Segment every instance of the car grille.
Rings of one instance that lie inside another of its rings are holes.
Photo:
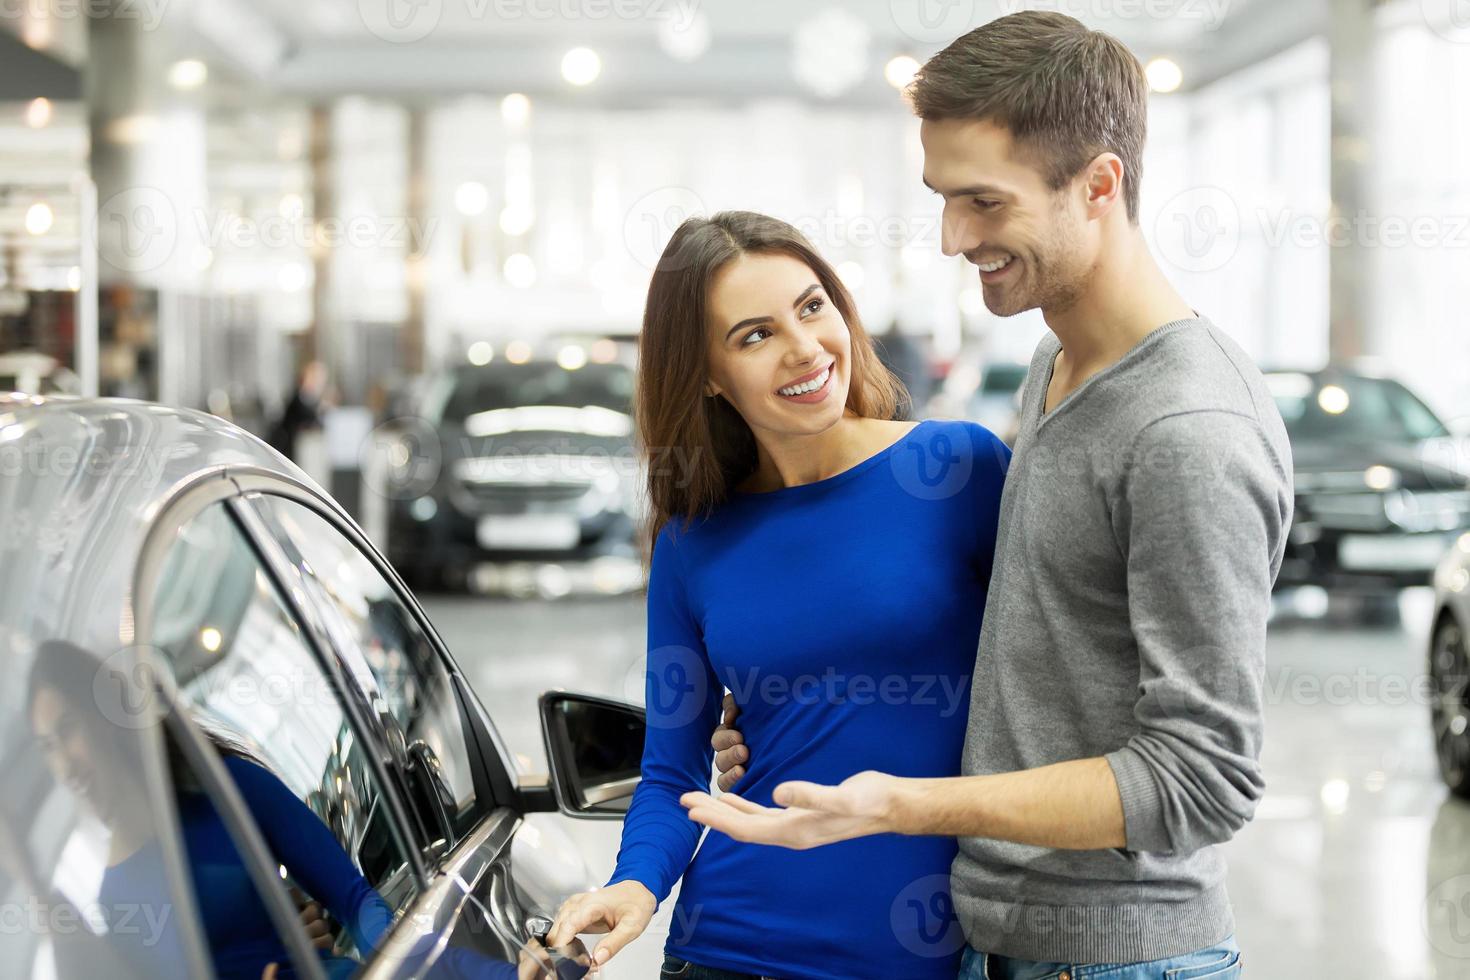
[[[535,457],[485,457],[460,460],[453,469],[452,498],[456,508],[469,516],[576,512],[589,494],[596,494],[615,472],[607,460],[590,457],[551,455]]]
[[[1353,531],[1376,531],[1387,530],[1391,525],[1385,509],[1385,497],[1378,493],[1342,493],[1338,494],[1308,494],[1302,498],[1302,516],[1314,521],[1326,528]]]
[[[476,503],[477,509],[489,513],[506,513],[521,512],[561,504],[573,505],[588,492],[588,485],[528,484],[501,484],[470,482],[461,482],[460,487],[464,500]]]

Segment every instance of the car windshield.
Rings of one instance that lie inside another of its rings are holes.
[[[1346,376],[1323,379],[1296,373],[1274,373],[1266,377],[1291,438],[1340,441],[1371,441],[1412,442],[1449,435],[1447,429],[1428,407],[1402,385],[1395,381],[1355,376]]]
[[[447,391],[443,392],[443,410],[439,417],[445,423],[461,424],[471,416],[491,411],[532,406],[550,406],[580,408],[590,406],[626,414],[631,411],[633,380],[631,371],[625,365],[591,363],[570,371],[553,362],[533,362],[524,364],[501,363],[477,367],[467,366],[455,370]]]

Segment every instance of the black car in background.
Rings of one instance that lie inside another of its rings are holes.
[[[1267,380],[1288,429],[1295,463],[1296,511],[1277,587],[1315,585],[1337,593],[1390,596],[1400,588],[1430,584],[1434,570],[1457,537],[1470,526],[1470,474],[1464,445],[1420,399],[1397,381],[1337,370],[1313,372],[1268,372]]]
[[[460,365],[429,380],[414,417],[398,420],[402,441],[390,450],[388,548],[395,564],[421,586],[467,587],[484,592],[555,597],[571,593],[622,593],[644,585],[635,532],[638,522],[640,467],[632,446],[633,370],[622,361],[591,361],[566,346],[555,356]]]

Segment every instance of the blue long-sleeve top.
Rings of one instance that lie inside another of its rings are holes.
[[[948,875],[957,844],[950,838],[881,835],[803,851],[743,844],[712,830],[704,840],[677,800],[684,792],[710,788],[713,751],[709,745],[726,687],[734,693],[750,760],[736,793],[766,806],[776,785],[789,779],[834,784],[869,768],[908,778],[958,775],[1008,449],[993,434],[970,422],[927,420],[875,456],[829,479],[766,493],[734,495],[711,515],[687,527],[672,521],[654,543],[648,598],[647,731],[640,782],[627,814],[613,883],[637,879],[662,902],[683,876],[666,951],[702,966],[788,978],[954,978],[964,939],[949,902]]]

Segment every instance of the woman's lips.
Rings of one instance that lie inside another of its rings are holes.
[[[798,383],[818,377],[825,371],[826,376],[821,386],[811,391],[796,395],[788,395],[777,392],[778,396],[787,401],[805,404],[817,403],[825,399],[832,387],[835,376],[835,361],[824,369],[820,369]]]

